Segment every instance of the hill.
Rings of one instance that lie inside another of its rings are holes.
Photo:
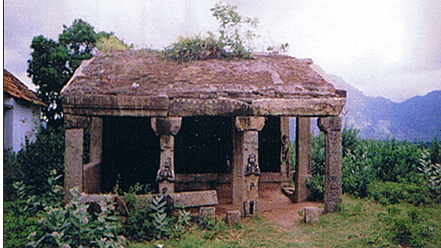
[[[364,95],[361,91],[350,85],[341,78],[331,75],[334,80],[343,86],[347,91],[347,101],[342,115],[343,121],[347,127],[352,127],[360,130],[360,136],[364,138],[384,140],[389,137],[399,140],[404,140],[422,142],[427,142],[432,140],[436,135],[441,141],[441,90],[430,92],[424,96],[416,96],[400,103],[396,103],[384,97],[372,97]],[[319,131],[316,125],[316,120],[313,118],[312,129],[314,133],[318,133]],[[294,119],[290,122],[291,130],[295,130],[295,122]],[[295,131],[291,131],[293,138]]]

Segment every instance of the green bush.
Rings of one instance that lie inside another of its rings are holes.
[[[250,58],[251,52],[251,48],[250,43],[253,38],[257,36],[249,29],[244,31],[244,26],[248,26],[254,28],[257,26],[258,20],[240,16],[236,11],[237,7],[229,5],[223,5],[219,2],[211,10],[214,16],[219,23],[219,38],[216,38],[212,32],[208,32],[208,37],[201,37],[201,35],[197,35],[193,37],[180,37],[178,41],[165,48],[161,55],[166,59],[171,60],[182,61],[201,60],[217,58],[239,57],[240,58]]]
[[[208,38],[203,38],[199,35],[192,37],[185,38],[180,36],[178,42],[173,43],[172,45],[165,48],[162,54],[165,59],[172,60],[182,61],[201,60],[219,58],[228,56],[224,50],[223,51],[224,44],[214,38],[214,36],[210,33]]]
[[[115,206],[108,197],[102,202],[99,203],[99,210],[96,219],[88,212],[89,205],[81,202],[81,195],[76,187],[71,190],[72,199],[70,203],[63,207],[46,206],[44,210],[39,214],[41,218],[40,224],[37,230],[29,235],[29,241],[28,246],[35,247],[120,247],[125,245],[126,241],[124,237],[117,234],[120,223],[119,219],[115,214]]]
[[[19,151],[16,158],[18,166],[17,170],[20,170],[23,175],[22,180],[26,179],[26,184],[29,188],[28,194],[33,195],[40,195],[51,191],[51,187],[48,183],[48,179],[51,177],[50,173],[54,170],[63,175],[64,175],[64,128],[59,128],[57,129],[49,128],[40,130],[36,138],[35,142],[29,144],[23,149]]]
[[[417,208],[410,208],[404,215],[399,208],[393,206],[388,208],[387,209],[387,213],[379,213],[380,221],[382,222],[387,226],[387,230],[386,237],[394,242],[404,245],[414,247],[424,247],[428,244],[427,241],[433,235],[434,227],[426,224],[425,220]]]
[[[383,182],[375,181],[368,186],[368,192],[367,196],[378,202],[379,202],[385,205],[392,204],[396,204],[405,202],[410,203],[416,206],[423,204],[427,204],[431,202],[431,195],[429,189],[426,185],[418,185],[415,183],[405,183],[387,182]]]

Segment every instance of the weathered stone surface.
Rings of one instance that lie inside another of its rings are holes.
[[[304,222],[307,223],[314,223],[319,221],[320,210],[318,208],[314,207],[305,207],[304,210]]]
[[[224,116],[242,116],[251,115],[252,113],[251,105],[245,102],[237,100],[224,98],[222,97],[215,99],[206,99],[190,98],[176,98],[171,100],[168,112],[170,116],[193,116],[202,115],[215,116],[219,115]]]
[[[65,114],[64,117],[65,128],[67,129],[74,128],[85,128],[85,127],[90,125],[90,118],[89,118],[85,116],[75,115]]]
[[[226,222],[228,226],[241,226],[241,212],[238,210],[234,210],[232,211],[226,211]]]
[[[65,198],[66,200],[70,199],[70,194],[69,190],[77,186],[81,193],[83,189],[83,161],[82,163],[83,155],[83,128],[76,128],[74,129],[66,129],[65,134],[65,176],[65,180],[64,184],[65,190]]]
[[[321,98],[305,98],[283,99],[261,99],[253,100],[252,104],[253,114],[259,116],[274,115],[297,116],[328,116],[330,115],[335,116],[340,114],[346,101],[346,98]]]
[[[318,118],[318,122],[317,124],[319,128],[322,132],[341,131],[342,129],[342,121],[341,117],[335,116],[331,116],[333,117],[324,117]]]
[[[80,108],[103,109],[134,109],[149,110],[147,109],[156,110],[167,109],[168,107],[169,101],[168,97],[164,95],[148,96],[131,96],[120,94],[110,94],[112,95],[99,94],[102,92],[97,92],[94,94],[80,94],[77,92],[72,92],[68,97],[63,99],[63,104],[66,104],[66,107],[71,108]]]
[[[211,206],[219,204],[218,203],[217,192],[214,190],[210,190],[206,191],[183,192],[182,192],[171,194],[174,200],[175,200],[175,204],[186,207],[210,206]]]
[[[99,193],[100,191],[100,178],[101,174],[100,167],[101,163],[99,162],[91,162],[91,163],[84,165],[84,174],[83,191],[87,193]]]
[[[101,162],[102,158],[102,140],[103,126],[103,122],[102,118],[96,117],[92,117],[91,119],[90,134],[90,162],[94,162],[97,163]]]
[[[296,162],[295,185],[296,189],[295,194],[296,202],[300,203],[306,200],[308,195],[310,191],[306,184],[307,180],[311,178],[311,133],[310,129],[311,123],[309,117],[297,117],[296,120]]]
[[[265,118],[263,117],[256,117],[242,116],[238,116],[237,118],[236,116],[235,123],[236,127],[239,132],[248,131],[258,131],[262,130],[262,129],[265,124]]]
[[[336,211],[338,205],[342,200],[342,173],[341,169],[342,161],[342,141],[341,136],[342,122],[340,117],[326,117],[322,118],[319,118],[318,123],[319,128],[325,133],[325,172],[324,193],[325,213]]]
[[[199,220],[202,220],[204,218],[215,218],[215,207],[200,207],[199,212],[199,216],[198,214]]]
[[[156,135],[177,135],[177,134],[181,127],[182,119],[181,117],[165,117],[167,118],[159,117],[153,117],[155,118],[151,118],[151,125]]]
[[[342,161],[342,151],[341,136],[341,132],[335,132],[334,131],[326,133],[325,138],[325,174],[324,191],[324,195],[325,213],[337,211],[338,204],[342,202],[342,173],[341,169]]]
[[[218,204],[217,194],[215,190],[209,190],[205,191],[184,192],[174,193],[169,194],[173,198],[174,204],[180,206],[189,208],[194,207],[213,206]],[[102,201],[105,197],[110,197],[111,200],[115,199],[116,195],[110,194],[105,195],[101,194],[84,194],[81,199],[82,203],[91,202],[95,202]],[[151,202],[155,193],[150,195],[137,195],[137,198],[146,204]]]

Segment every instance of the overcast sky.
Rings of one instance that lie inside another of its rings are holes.
[[[437,0],[303,0],[279,1],[257,0],[227,1],[222,2],[238,6],[238,12],[244,16],[257,17],[260,22],[256,32],[261,38],[255,41],[256,50],[263,50],[269,45],[290,44],[289,55],[299,58],[311,58],[328,73],[337,75],[369,96],[382,96],[398,102],[416,95],[423,95],[430,91],[441,89],[441,1]],[[137,48],[148,48],[161,49],[175,41],[180,36],[188,36],[217,30],[218,25],[209,9],[214,6],[217,0],[85,0],[4,0],[4,67],[28,85],[32,85],[31,79],[26,76],[27,64],[31,51],[29,47],[34,36],[40,35],[57,40],[63,29],[63,24],[70,26],[75,19],[80,18],[92,25],[97,32],[101,31],[114,32],[116,36]]]

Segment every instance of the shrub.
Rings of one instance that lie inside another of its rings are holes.
[[[259,20],[241,16],[236,12],[237,6],[223,5],[219,3],[212,9],[213,15],[220,24],[219,29],[219,38],[216,38],[212,32],[208,32],[208,37],[201,37],[201,35],[197,35],[193,37],[180,37],[178,41],[165,48],[161,55],[166,59],[181,61],[201,60],[227,57],[232,57],[249,58],[251,54],[250,42],[256,35],[249,29],[245,31],[243,30],[244,26],[249,26],[255,28]]]
[[[394,206],[387,208],[387,214],[383,213],[379,213],[380,221],[387,225],[387,230],[386,237],[393,241],[403,245],[414,247],[424,247],[428,244],[426,240],[432,236],[433,227],[426,225],[422,216],[419,212],[417,208],[412,208],[403,214],[401,210]]]
[[[416,206],[423,204],[426,204],[431,202],[430,192],[427,186],[423,185],[418,185],[415,183],[407,183],[385,182],[381,182],[377,181],[370,184],[368,188],[368,196],[376,201],[381,203],[385,205],[391,204],[395,204],[405,202],[410,203]]]
[[[100,247],[122,247],[126,242],[124,237],[116,235],[119,225],[119,220],[115,215],[115,207],[108,197],[102,202],[99,203],[100,209],[98,216],[95,220],[88,211],[89,205],[81,202],[81,195],[76,187],[71,190],[72,199],[70,203],[63,207],[46,206],[40,217],[42,218],[38,230],[29,236],[30,241],[27,246],[36,247],[87,247],[91,246]]]
[[[29,144],[23,149],[18,152],[17,159],[18,168],[17,169],[21,171],[23,175],[23,179],[26,179],[26,184],[29,188],[28,195],[41,195],[45,192],[50,192],[52,187],[48,184],[48,180],[51,176],[50,173],[54,170],[61,174],[64,174],[64,128],[59,128],[57,129],[49,128],[47,129],[41,129],[37,135],[35,142]]]
[[[172,60],[182,61],[201,60],[226,57],[226,52],[223,50],[224,44],[214,38],[214,37],[210,32],[208,38],[203,38],[199,35],[192,37],[185,38],[180,36],[178,42],[173,43],[172,45],[165,48],[162,54],[165,59]]]

